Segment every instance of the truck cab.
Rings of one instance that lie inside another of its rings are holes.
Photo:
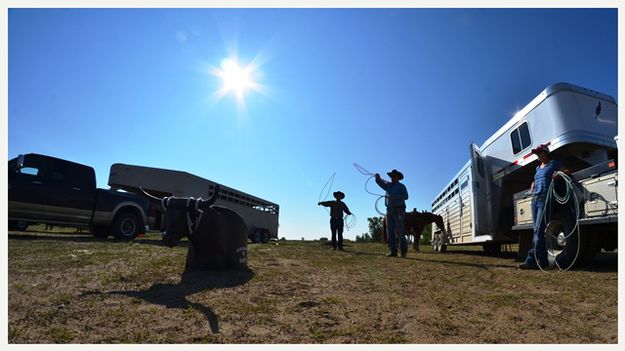
[[[95,182],[95,173],[93,168],[67,161],[36,154],[28,154],[9,161],[8,189],[10,216],[13,220],[26,221],[46,221],[61,222],[72,225],[83,225],[91,220],[96,187]]]
[[[8,209],[9,229],[25,230],[29,223],[40,223],[83,227],[90,227],[95,236],[104,237],[112,235],[122,239],[131,239],[144,232],[148,219],[146,215],[149,209],[149,202],[135,195],[96,188],[95,172],[93,168],[85,165],[45,155],[30,153],[16,157],[8,162]]]

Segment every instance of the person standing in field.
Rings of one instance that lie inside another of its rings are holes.
[[[338,249],[343,252],[343,230],[344,226],[343,213],[350,215],[352,214],[346,204],[341,200],[345,198],[345,193],[339,191],[332,193],[336,200],[334,201],[329,201],[319,202],[318,205],[326,207],[330,207],[330,214],[331,242],[333,251],[334,250]],[[338,235],[338,241],[336,240]]]
[[[531,209],[534,229],[532,249],[529,250],[525,261],[516,267],[520,269],[529,269],[548,268],[549,264],[547,254],[544,231],[545,231],[545,222],[543,219],[543,212],[546,198],[548,194],[548,190],[556,172],[561,171],[565,172],[567,171],[559,161],[552,159],[547,145],[542,144],[532,150],[532,153],[537,155],[540,165],[537,166],[534,181],[529,188],[532,195]]]
[[[383,180],[378,173],[375,174],[375,181],[382,189],[386,191],[387,223],[387,242],[390,252],[387,256],[396,258],[398,249],[397,246],[399,242],[401,253],[401,257],[406,257],[407,253],[407,243],[404,228],[405,211],[406,207],[405,202],[408,198],[408,193],[405,185],[399,182],[404,178],[403,174],[395,169],[387,173],[391,180],[390,182]]]

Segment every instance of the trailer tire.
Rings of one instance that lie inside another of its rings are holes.
[[[261,229],[257,228],[255,228],[250,238],[252,242],[253,243],[257,243],[261,242],[262,238],[262,233]]]
[[[112,230],[113,234],[117,239],[129,241],[134,239],[138,235],[142,225],[140,220],[138,216],[131,212],[122,212],[117,214],[114,221]]]
[[[261,242],[264,243],[268,243],[270,239],[270,236],[268,231],[263,229],[261,237]]]
[[[522,231],[519,235],[519,243],[517,255],[520,260],[524,260],[527,256],[529,251],[532,247],[533,236],[533,232],[528,230],[526,231]]]
[[[581,232],[580,231],[581,239],[581,243],[584,249],[579,255],[583,254],[580,263],[583,264],[587,264],[593,260],[597,253],[601,252],[601,238],[597,235],[592,235],[588,230],[588,228],[580,228]]]
[[[91,232],[94,237],[99,238],[105,239],[106,237],[107,239],[110,234],[111,230],[110,231],[111,228],[107,226],[95,225],[91,227]]]
[[[483,244],[483,250],[486,255],[499,255],[501,252],[501,244],[496,242],[489,242]]]
[[[609,230],[605,230],[601,233],[600,240],[600,249],[602,249],[606,251],[606,252],[610,252],[616,250],[618,245],[618,233],[615,229],[614,231]]]

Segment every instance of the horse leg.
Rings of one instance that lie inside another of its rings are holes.
[[[415,229],[415,233],[414,248],[416,252],[420,252],[419,246],[419,242],[421,237],[422,232],[425,226],[424,224],[419,224]]]

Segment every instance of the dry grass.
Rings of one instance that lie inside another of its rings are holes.
[[[60,233],[44,234],[9,232],[9,343],[617,343],[617,272],[615,254],[603,254],[590,266],[578,271],[545,273],[515,270],[513,256],[487,257],[475,248],[456,249],[446,254],[410,253],[407,259],[387,258],[382,244],[347,244],[345,252],[334,252],[318,242],[280,242],[276,244],[249,244],[249,272],[210,272],[182,275],[186,247],[169,249],[158,245],[158,236],[150,235],[130,243],[95,239],[87,235]]]

